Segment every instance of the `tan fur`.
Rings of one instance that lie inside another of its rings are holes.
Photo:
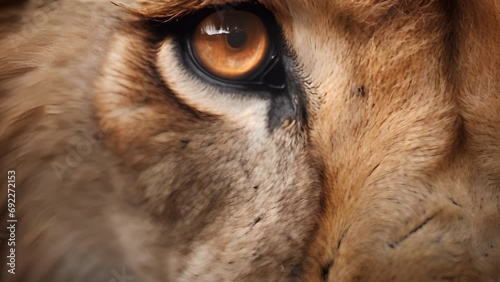
[[[273,132],[266,128],[270,101],[214,88],[184,70],[171,40],[154,43],[154,33],[142,22],[148,18],[170,21],[212,4],[234,5],[239,1],[122,0],[113,2],[93,0],[51,0],[0,1],[0,170],[17,169],[17,274],[13,276],[2,270],[1,281],[113,281],[113,274],[124,270],[140,281],[500,281],[500,17],[500,4],[494,1],[425,0],[317,0],[261,1],[276,17],[293,54],[306,100],[307,120],[287,119]],[[7,212],[0,211],[3,231]],[[1,254],[7,253],[6,244],[0,243]],[[6,193],[3,189],[0,198],[5,203]]]
[[[292,45],[298,50],[316,50],[297,54],[305,70],[316,87],[317,98],[323,102],[313,119],[311,137],[315,154],[323,167],[323,186],[327,195],[320,227],[306,267],[306,281],[321,281],[320,272],[329,281],[498,281],[500,260],[500,150],[500,48],[500,5],[489,1],[332,1],[319,7],[291,1],[292,20],[302,23],[299,28],[294,28]],[[325,57],[330,59],[328,64],[319,64]],[[364,89],[351,91],[362,85]]]

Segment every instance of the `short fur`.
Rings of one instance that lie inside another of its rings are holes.
[[[238,1],[124,0],[111,2],[94,0],[2,0],[0,4],[0,171],[17,170],[17,275],[8,275],[2,254],[2,281],[114,281],[116,273],[126,273],[138,281],[500,281],[500,3],[487,0],[319,0],[261,1],[276,16],[296,62],[296,71],[305,93],[307,119],[291,118],[272,131],[266,126],[270,101],[223,92],[188,74],[178,60],[171,39],[157,41],[147,20],[170,21],[212,4],[235,5]],[[6,212],[2,210],[1,224],[6,223]],[[0,198],[4,203],[7,193],[2,191]],[[2,241],[1,254],[8,252]]]

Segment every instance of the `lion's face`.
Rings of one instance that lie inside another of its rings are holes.
[[[18,192],[18,276],[6,275],[7,281],[109,281],[122,268],[138,281],[492,281],[500,279],[500,38],[500,5],[490,1],[467,3],[440,0],[418,1],[390,0],[283,1],[263,0],[258,2],[146,0],[116,1],[117,7],[105,1],[27,1],[21,4],[0,1],[5,16],[1,16],[0,67],[0,168],[17,170]]]

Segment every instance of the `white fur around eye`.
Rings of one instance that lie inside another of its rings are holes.
[[[167,39],[160,48],[157,61],[157,66],[164,80],[171,90],[174,91],[178,98],[191,107],[206,113],[222,116],[227,121],[238,124],[245,127],[253,127],[256,129],[266,129],[270,104],[270,100],[240,94],[236,92],[223,91],[217,87],[204,82],[194,74],[185,69],[185,65],[179,61],[178,51],[173,46],[173,39]]]

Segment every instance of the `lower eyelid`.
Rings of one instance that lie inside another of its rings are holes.
[[[233,81],[216,78],[202,69],[198,62],[193,58],[194,56],[193,51],[189,48],[191,48],[184,38],[177,38],[176,48],[184,67],[190,71],[194,75],[195,75],[206,83],[215,87],[218,87],[223,90],[227,89],[229,91],[238,91],[242,93],[253,94],[257,94],[265,96],[269,96],[269,89],[258,80],[251,80]]]
[[[191,70],[187,63],[188,59],[183,51],[183,47],[178,37],[169,37],[160,45],[156,58],[157,67],[166,84],[183,103],[197,110],[211,115],[224,116],[226,121],[232,124],[247,127],[250,121],[259,130],[265,130],[271,132],[282,124],[284,120],[298,119],[299,123],[305,122],[300,114],[304,112],[304,94],[299,82],[300,78],[294,67],[293,59],[284,54],[283,61],[283,69],[286,81],[297,81],[293,83],[287,82],[287,88],[274,91],[241,89],[211,83]],[[285,68],[285,61],[289,69]]]
[[[228,88],[222,88],[215,85],[209,84],[204,81],[185,67],[182,57],[179,56],[179,47],[173,38],[165,40],[159,49],[156,64],[157,62],[159,72],[173,93],[178,98],[186,104],[199,111],[214,115],[222,115],[227,116],[227,119],[235,123],[243,122],[250,117],[254,119],[263,119],[258,122],[266,123],[267,113],[269,106],[269,99],[261,99],[259,95],[242,95],[239,90]]]

